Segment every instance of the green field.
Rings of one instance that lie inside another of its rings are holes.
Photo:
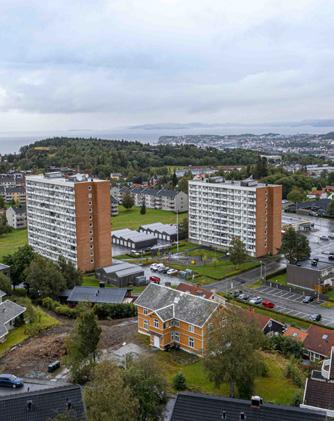
[[[181,351],[175,352],[157,352],[153,356],[165,374],[170,389],[172,392],[172,381],[175,374],[182,372],[185,376],[188,390],[205,393],[228,396],[229,392],[228,385],[224,383],[220,388],[216,388],[214,384],[209,380],[203,362],[203,360]],[[262,353],[263,359],[268,370],[268,375],[265,377],[258,377],[255,382],[255,393],[263,397],[265,401],[282,404],[291,404],[297,393],[302,392],[302,390],[293,384],[291,380],[287,379],[284,374],[288,361],[278,354]]]
[[[125,228],[134,229],[138,229],[141,225],[153,223],[158,222],[169,224],[176,224],[176,215],[174,212],[152,209],[146,209],[146,214],[142,215],[140,213],[140,207],[134,207],[128,210],[123,207],[124,206],[119,206],[119,214],[112,218],[112,229],[117,230]],[[187,213],[179,214],[179,223],[187,216]]]
[[[1,262],[4,256],[12,253],[16,251],[18,248],[27,244],[27,231],[26,229],[23,229],[19,230],[14,230],[7,234],[2,235],[0,238],[0,262]]]
[[[275,276],[269,278],[271,279],[267,279],[267,281],[272,282],[274,282],[283,285],[287,285],[287,274],[285,273]]]

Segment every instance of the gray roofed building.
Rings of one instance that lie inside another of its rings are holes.
[[[0,263],[0,272],[9,277],[10,277],[10,266],[6,265],[7,264]]]
[[[23,228],[27,226],[27,219],[26,206],[24,205],[25,206],[13,207],[9,207],[6,211],[7,224],[11,227],[15,229],[18,229]]]
[[[9,330],[13,328],[15,319],[21,315],[26,311],[26,308],[10,300],[5,301],[0,303],[0,342],[4,340],[3,338],[7,335]]]
[[[67,299],[68,302],[84,302],[106,304],[118,304],[123,302],[128,292],[127,288],[105,288],[91,287],[77,286],[72,289],[70,294]]]
[[[148,224],[140,226],[139,231],[153,234],[156,237],[161,240],[172,242],[177,240],[177,225],[175,224],[164,224],[159,222],[155,222],[157,223]]]
[[[66,385],[35,391],[9,394],[5,396],[0,396],[0,419],[3,421],[45,421],[63,413],[73,414],[74,419],[78,421],[86,420],[84,405],[80,386],[76,385]]]
[[[126,287],[129,285],[136,284],[136,278],[144,276],[144,270],[141,266],[124,261],[113,259],[113,263],[111,266],[100,268],[96,271],[96,277],[101,281],[112,284],[118,287]]]
[[[152,234],[147,234],[144,232],[140,232],[128,229],[124,229],[120,230],[112,231],[112,242],[117,245],[129,248],[135,250],[139,250],[149,248],[157,244],[157,238]]]
[[[238,421],[242,420],[251,421],[325,421],[326,417],[325,413],[321,411],[303,409],[296,407],[267,404],[262,404],[260,397],[253,397],[251,401],[222,397],[211,396],[197,393],[184,392],[178,394],[175,402],[170,421],[220,421],[224,420],[229,421]]]
[[[136,300],[135,305],[143,307],[155,312],[160,317],[162,321],[166,321],[172,318],[200,327],[202,327],[215,310],[219,307],[219,303],[186,293],[167,287],[151,283],[150,283]]]
[[[5,296],[7,295],[4,291],[0,290],[0,301],[1,303],[1,299]]]

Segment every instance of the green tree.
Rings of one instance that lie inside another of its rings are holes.
[[[58,414],[54,417],[52,418],[48,418],[47,421],[84,421],[82,418],[78,419],[77,415],[74,410],[66,410],[66,412],[62,412]]]
[[[127,193],[123,196],[122,201],[122,205],[123,205],[125,209],[131,209],[134,205],[134,200],[130,193]]]
[[[288,200],[295,203],[301,202],[305,200],[305,192],[299,188],[298,187],[294,187],[287,195],[287,200]]]
[[[222,311],[217,311],[212,317],[208,334],[208,345],[205,356],[204,363],[211,381],[218,387],[225,382],[229,383],[231,397],[235,397],[235,388],[237,387],[239,392],[239,396],[243,398],[249,398],[253,392],[255,377],[260,374],[263,364],[258,351],[261,348],[264,338],[262,333],[255,324],[251,323],[247,320],[247,315],[233,306]]]
[[[172,184],[174,188],[176,187],[178,183],[178,179],[176,175],[175,170],[172,177]]]
[[[293,227],[289,227],[285,232],[282,239],[282,245],[281,243],[280,253],[285,255],[289,263],[293,264],[300,260],[304,260],[310,257],[311,251],[308,239],[303,234],[296,232]]]
[[[77,285],[81,285],[82,281],[82,276],[81,272],[77,270],[71,261],[66,261],[66,259],[62,256],[60,256],[58,260],[58,264],[60,271],[62,274],[65,280],[66,284],[66,288],[70,289]]]
[[[98,325],[96,316],[91,308],[87,306],[85,306],[80,313],[76,321],[70,336],[66,342],[67,356],[67,360],[70,366],[72,379],[75,380],[75,379],[83,368],[91,369],[91,363],[95,362],[97,346],[101,335],[101,329]]]
[[[140,210],[140,214],[142,215],[146,214],[146,207],[145,202],[143,202],[141,207]]]
[[[238,237],[235,237],[231,240],[229,249],[230,257],[231,262],[236,266],[242,264],[247,258],[247,254],[244,242]]]
[[[180,391],[186,390],[187,386],[186,383],[186,379],[185,377],[182,373],[178,373],[174,376],[173,381],[173,386],[175,390]]]
[[[0,196],[0,209],[3,209],[5,206],[5,202],[3,196]]]
[[[179,239],[183,240],[188,238],[188,217],[184,217],[184,218],[179,225],[178,230],[179,228]]]
[[[178,183],[178,189],[183,192],[187,194],[188,194],[188,184],[189,178],[186,176],[185,176],[181,178]]]
[[[331,200],[328,205],[327,208],[327,212],[328,216],[330,216],[334,217],[334,200]]]
[[[37,255],[32,261],[29,266],[25,271],[26,278],[25,281],[28,286],[29,293],[34,296],[39,296],[44,297],[49,296],[53,297],[59,295],[66,287],[66,283],[64,278],[62,274],[59,270],[58,266],[49,260],[41,256]]]
[[[12,291],[12,287],[10,279],[7,276],[0,272],[0,290],[1,290],[7,294],[7,295],[11,295]]]
[[[26,278],[25,272],[26,268],[30,265],[35,256],[35,254],[30,246],[26,245],[21,247],[15,252],[9,255],[4,256],[4,263],[10,266],[10,273],[12,282],[14,286],[25,282]]]
[[[139,402],[138,421],[152,420],[151,421],[159,420],[161,415],[162,405],[165,401],[166,391],[166,382],[163,373],[157,364],[150,358],[139,358],[141,359],[131,361],[124,373],[125,384],[129,387],[137,398]]]
[[[5,215],[1,215],[0,218],[0,236],[9,232],[13,229],[12,228],[8,226],[6,217]]]
[[[87,409],[88,421],[112,421],[110,420],[134,421],[138,419],[138,415],[139,405],[137,397],[129,386],[125,384],[122,370],[109,362],[103,362],[94,368],[92,381],[85,386],[84,393],[84,397]]]
[[[268,170],[267,159],[264,157],[261,158],[259,155],[255,166],[253,170],[253,175],[255,179],[257,179],[265,177],[268,175]]]

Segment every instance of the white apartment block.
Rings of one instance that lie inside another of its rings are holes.
[[[225,182],[220,177],[209,181],[189,181],[189,241],[224,249],[228,249],[231,241],[234,237],[238,237],[244,242],[247,252],[253,256],[263,256],[270,253],[276,254],[281,243],[281,186],[265,185],[256,183],[256,181],[249,180],[242,182]]]

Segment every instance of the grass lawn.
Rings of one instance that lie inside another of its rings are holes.
[[[128,210],[123,207],[124,206],[119,206],[119,214],[112,218],[112,229],[117,230],[125,228],[134,229],[134,230],[138,229],[140,225],[153,223],[158,222],[169,224],[176,223],[176,214],[173,212],[146,208],[146,214],[142,215],[140,213],[140,207],[134,207]],[[187,213],[179,214],[179,223],[187,216]]]
[[[322,303],[321,302],[320,306],[326,308],[334,308],[334,301],[326,301]]]
[[[216,388],[212,382],[208,379],[203,360],[181,351],[169,352],[157,352],[151,357],[155,359],[164,372],[169,385],[170,390],[172,390],[172,382],[173,378],[178,372],[182,372],[186,378],[187,388],[192,391],[228,396],[229,392],[228,385],[224,383],[220,388]],[[261,396],[266,401],[283,404],[290,404],[297,393],[302,391],[283,375],[288,361],[278,354],[262,353],[263,358],[268,369],[268,377],[258,377],[255,382],[255,393]]]
[[[15,328],[9,332],[4,343],[0,344],[0,356],[1,356],[14,346],[19,344],[29,338],[29,334],[26,331],[26,326],[28,325],[24,325],[17,328]],[[33,324],[39,324],[40,328],[44,330],[59,324],[59,321],[51,316],[45,312],[39,307],[35,307],[38,316],[38,320]]]
[[[203,277],[210,278],[214,280],[220,280],[254,268],[259,266],[259,262],[254,259],[254,260],[249,261],[242,264],[237,267],[232,264],[229,260],[218,261],[214,263],[192,266],[193,265],[186,266],[178,264],[170,264],[170,266],[180,270],[184,270],[187,268],[191,268],[194,272]]]
[[[261,287],[263,284],[262,280],[258,279],[260,280],[258,280],[253,283],[248,285],[248,288],[255,289]]]
[[[83,277],[83,281],[81,286],[99,287],[99,280],[94,276],[96,275],[84,275]],[[108,287],[112,287],[112,285],[107,284],[104,286]]]
[[[0,237],[0,261],[2,261],[3,257],[16,251],[18,248],[27,244],[27,231],[26,229],[22,229],[20,230],[14,230],[9,233],[5,234]]]
[[[283,285],[287,285],[287,274],[285,273],[279,275],[271,277],[270,279],[266,279],[270,282],[274,282]]]
[[[325,294],[327,298],[334,301],[334,289],[332,289],[327,292]]]

